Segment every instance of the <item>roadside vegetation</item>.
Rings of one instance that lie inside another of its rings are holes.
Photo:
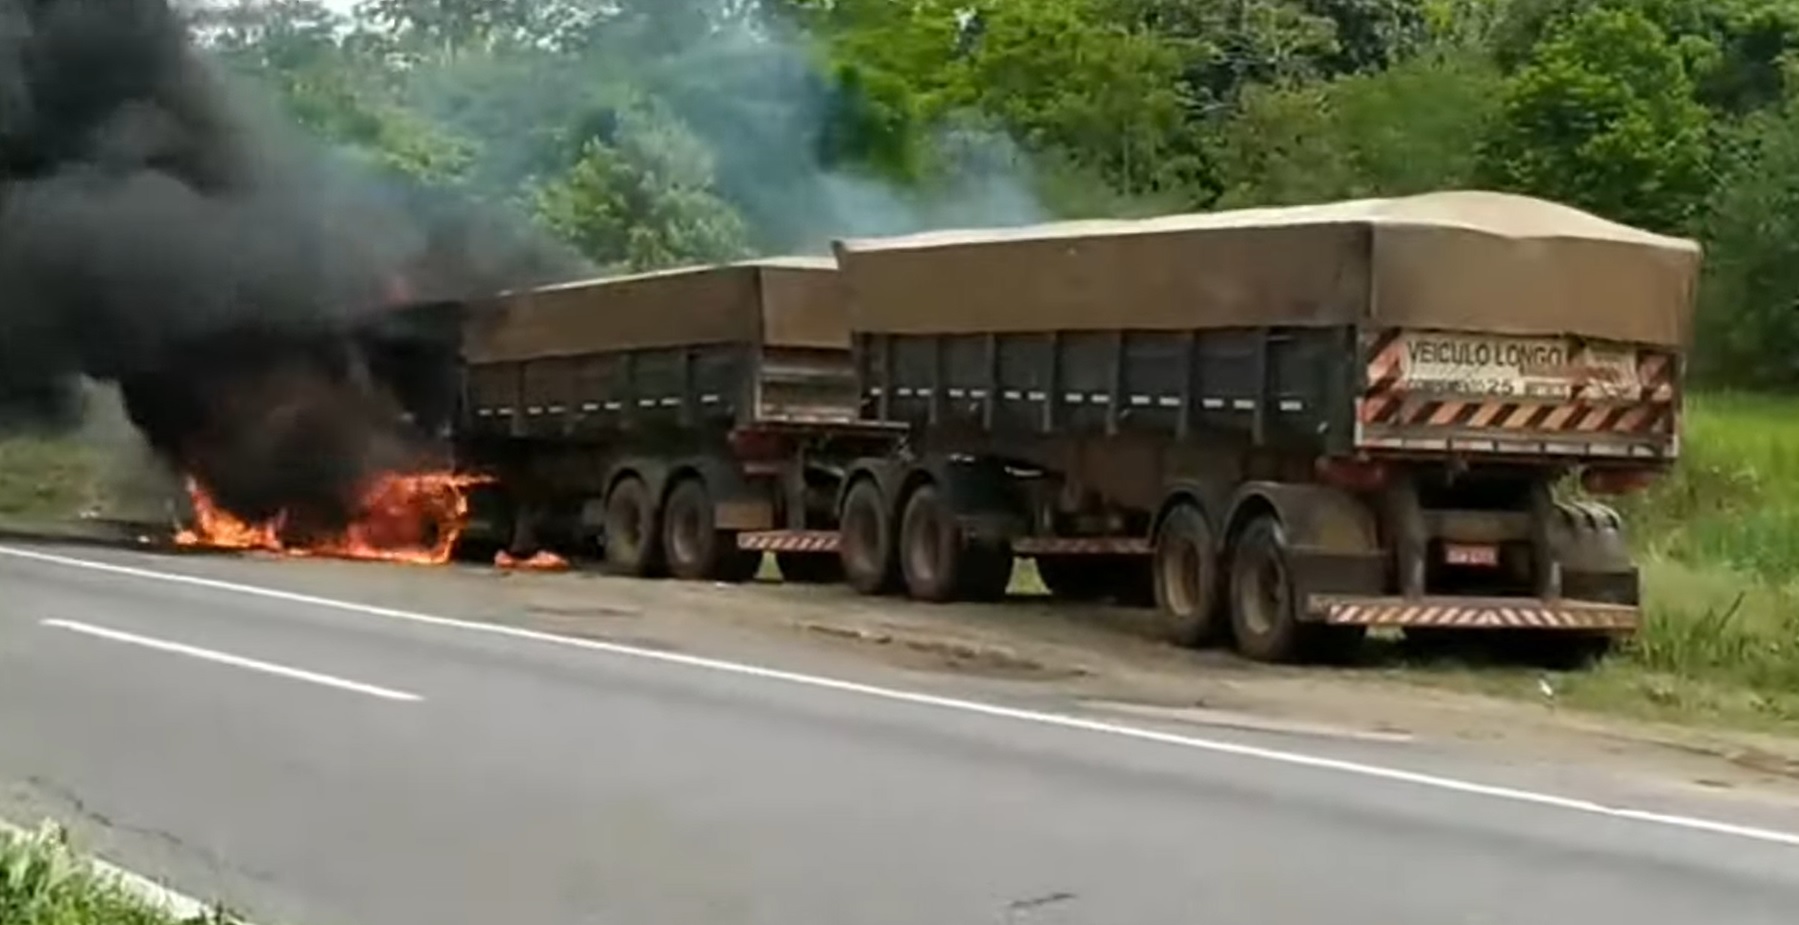
[[[35,831],[12,833],[0,829],[0,923],[7,925],[231,925],[236,921],[224,912],[213,911],[194,918],[180,919],[137,895],[71,848],[63,830],[48,822]]]
[[[1558,675],[1551,680],[1558,703],[1659,720],[1712,723],[1790,733],[1799,732],[1799,399],[1730,393],[1696,395],[1688,400],[1682,463],[1659,485],[1621,505],[1642,560],[1647,625],[1636,640],[1595,669]],[[1540,671],[1498,668],[1477,669],[1440,664],[1415,666],[1404,675],[1541,700]]]
[[[100,464],[93,449],[73,440],[41,436],[18,436],[0,441],[0,518],[24,521],[73,516],[97,500]]]

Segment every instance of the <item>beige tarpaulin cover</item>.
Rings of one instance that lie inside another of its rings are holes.
[[[880,333],[1020,332],[1053,330],[1174,329],[1275,325],[1311,326],[1353,323],[1523,335],[1576,335],[1597,339],[1677,346],[1687,343],[1700,261],[1698,244],[1624,226],[1563,205],[1526,197],[1480,191],[1447,191],[1417,196],[1128,220],[1088,221],[978,232],[941,232],[837,243],[853,330]]]
[[[721,266],[689,268],[571,283],[503,294],[479,306],[469,315],[465,352],[470,362],[491,362],[625,350],[722,343],[761,343],[775,346],[849,349],[850,341],[834,262],[827,258],[777,258]]]

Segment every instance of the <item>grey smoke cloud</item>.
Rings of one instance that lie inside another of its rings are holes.
[[[892,182],[856,164],[833,162],[829,148],[837,109],[846,103],[846,89],[820,70],[816,44],[793,24],[742,0],[669,0],[682,14],[622,21],[587,4],[588,27],[554,54],[465,52],[452,64],[414,77],[414,100],[443,123],[479,143],[484,153],[482,171],[496,190],[516,185],[546,167],[537,157],[547,130],[606,135],[607,111],[644,99],[702,142],[711,155],[718,191],[741,211],[759,251],[827,253],[833,237],[906,233],[937,227],[1030,224],[1051,218],[1038,199],[1029,158],[1002,132],[971,117],[933,129],[927,144],[942,157],[939,173],[923,186]],[[497,98],[507,105],[470,105],[470,100]]]

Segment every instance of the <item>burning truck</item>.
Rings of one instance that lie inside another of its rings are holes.
[[[483,292],[568,278],[586,267],[566,249],[460,202],[335,162],[194,46],[191,13],[164,0],[35,0],[0,5],[6,39],[0,46],[0,311],[0,428],[67,428],[80,421],[84,380],[117,385],[129,420],[158,456],[190,481],[196,513],[187,540],[223,545],[440,559],[452,540],[464,478],[441,472],[429,446],[400,425],[405,407],[357,347],[355,335],[401,276],[417,298],[441,292]]]
[[[1054,595],[1157,606],[1171,639],[1232,645],[1249,657],[1277,662],[1337,656],[1374,626],[1420,635],[1473,632],[1532,636],[1569,655],[1595,654],[1639,625],[1638,578],[1617,513],[1591,497],[1639,489],[1678,458],[1681,377],[1701,254],[1695,243],[1623,226],[1553,202],[1484,192],[1446,192],[1406,198],[839,242],[834,259],[767,261],[517,290],[494,297],[395,309],[356,334],[370,371],[442,454],[463,542],[521,555],[554,543],[599,548],[621,574],[740,581],[771,551],[788,581],[845,580],[859,591],[933,601],[998,599],[1018,558],[1030,558]]]

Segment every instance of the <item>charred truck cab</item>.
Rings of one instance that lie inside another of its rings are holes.
[[[1678,454],[1680,369],[1699,261],[1699,248],[1540,200],[1481,192],[1450,192],[1400,199],[839,242],[864,418],[908,425],[906,454],[857,461],[848,473],[844,518],[870,528],[843,536],[851,579],[866,592],[900,587],[924,600],[992,597],[1014,555],[1033,557],[1047,587],[1060,596],[1156,602],[1173,637],[1187,643],[1230,642],[1250,658],[1281,661],[1333,656],[1374,627],[1401,627],[1414,636],[1473,629],[1542,636],[1572,653],[1597,651],[1639,624],[1638,581],[1617,513],[1590,497],[1640,487]]]

